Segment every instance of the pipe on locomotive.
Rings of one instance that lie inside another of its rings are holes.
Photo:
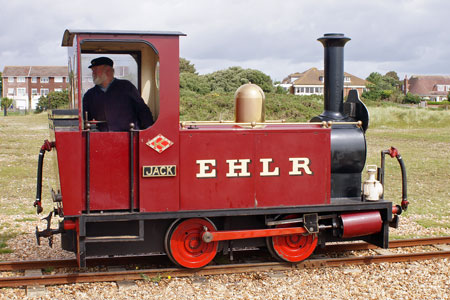
[[[395,157],[399,163],[401,169],[402,179],[402,198],[401,205],[396,207],[396,214],[401,214],[402,212],[407,210],[409,203],[407,199],[407,182],[406,167],[404,162],[399,152],[395,147],[391,147],[390,149],[381,151],[381,166],[379,169],[379,175],[378,175],[380,183],[384,186],[385,159],[385,155],[389,155],[393,158]],[[384,196],[383,194],[382,200]]]
[[[321,115],[315,117],[310,121],[315,122],[339,120],[343,120],[347,118],[343,114],[344,82],[344,45],[351,39],[340,33],[328,33],[317,40],[324,46],[324,110]]]
[[[42,178],[43,168],[44,156],[46,151],[51,151],[55,146],[55,142],[50,142],[46,139],[41,147],[38,160],[37,178],[36,199],[33,206],[36,207],[37,213],[38,214],[40,214],[43,210],[41,203],[42,195]]]

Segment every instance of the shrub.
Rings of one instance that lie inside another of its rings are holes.
[[[412,94],[408,92],[406,96],[404,98],[404,103],[409,103],[416,104],[420,103],[422,99],[421,98],[420,96]]]
[[[277,87],[276,85],[274,92],[277,94],[288,94],[288,91],[286,90],[282,87],[278,85]]]
[[[204,95],[200,95],[188,90],[180,90],[180,120],[184,121],[191,120],[234,120],[234,92],[224,93],[226,92],[212,92]],[[299,96],[288,94],[265,93],[266,98],[265,103],[265,120],[277,120],[284,119],[288,121],[304,122],[319,114],[323,111],[323,101],[322,96],[315,95],[307,96]]]
[[[402,92],[397,90],[391,93],[388,99],[388,101],[395,103],[403,103],[404,101],[405,96]]]
[[[381,93],[381,99],[386,100],[384,99],[389,99],[392,94],[393,94],[393,90],[382,90]]]
[[[443,101],[439,102],[433,101],[427,101],[427,104],[430,105],[439,105],[441,106],[450,105],[450,101]]]
[[[55,91],[51,92],[46,96],[41,96],[39,99],[35,112],[39,113],[45,110],[52,109],[67,107],[69,102],[68,91],[66,90],[64,91]]]
[[[207,81],[205,77],[205,76],[194,74],[196,73],[184,72],[180,74],[180,89],[186,89],[203,95],[211,91],[210,86]]]
[[[368,90],[362,93],[361,97],[367,100],[374,101],[380,100],[381,98],[382,91],[381,90],[377,90],[373,89],[374,90]]]
[[[5,97],[6,98],[1,98],[1,105],[0,107],[4,110],[4,114],[6,117],[7,113],[7,109],[10,108],[13,102],[13,100],[9,98]]]
[[[230,67],[229,69],[223,70],[218,71],[205,75],[210,85],[212,91],[223,92],[234,92],[242,85],[250,82],[259,85],[264,92],[272,92],[274,88],[271,78],[267,75],[260,71],[252,69],[243,69],[240,67]]]

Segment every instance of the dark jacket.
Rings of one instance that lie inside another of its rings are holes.
[[[127,80],[114,79],[105,93],[99,86],[95,86],[87,91],[83,98],[83,117],[88,112],[88,120],[105,121],[107,123],[101,123],[97,126],[100,131],[129,131],[131,122],[135,124],[135,129],[144,129],[153,124],[153,120],[151,112],[148,106],[144,102],[135,86]]]

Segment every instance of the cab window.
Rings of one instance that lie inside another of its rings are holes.
[[[92,60],[98,57],[102,56],[106,56],[114,61],[114,76],[119,79],[126,79],[133,83],[140,92],[139,80],[138,75],[138,64],[133,56],[129,54],[82,54],[82,96],[88,90],[94,86],[91,70],[88,68]]]

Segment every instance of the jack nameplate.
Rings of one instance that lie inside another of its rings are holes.
[[[142,177],[172,177],[176,176],[176,165],[161,165],[159,166],[143,166],[143,170]]]

